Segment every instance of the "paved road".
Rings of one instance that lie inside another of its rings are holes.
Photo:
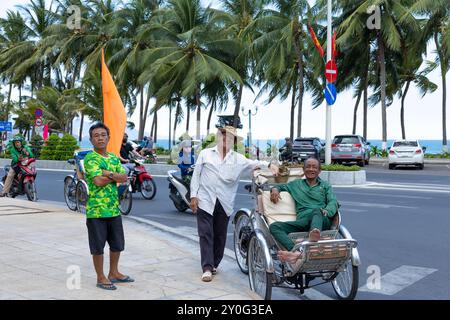
[[[428,166],[423,171],[407,169],[388,170],[380,166],[372,165],[366,168],[368,179],[373,184],[363,187],[336,187],[335,192],[342,205],[343,223],[358,241],[362,264],[360,268],[360,290],[356,299],[449,299],[450,273],[448,269],[448,243],[450,243],[448,201],[450,194],[450,170],[445,166]],[[134,195],[132,215],[154,221],[176,228],[188,234],[196,235],[196,225],[195,218],[190,212],[178,213],[168,198],[168,183],[165,178],[157,177],[158,193],[153,201],[144,200],[140,195]],[[62,185],[65,172],[40,171],[38,181],[38,193],[41,200],[63,202]],[[300,296],[295,290],[274,289],[273,299],[335,298],[331,285],[327,284],[306,291],[306,295]],[[242,182],[238,191],[236,206],[253,208],[253,200],[243,188]],[[381,290],[375,292],[364,288],[368,278],[378,271],[381,276]],[[227,247],[232,249],[232,225],[230,224]]]

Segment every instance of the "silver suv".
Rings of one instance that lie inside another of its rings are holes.
[[[364,138],[358,135],[339,135],[334,137],[331,147],[332,151],[331,158],[333,163],[355,162],[362,167],[369,164],[370,154],[370,143],[366,142]]]

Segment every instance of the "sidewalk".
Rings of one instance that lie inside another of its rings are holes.
[[[236,263],[226,256],[212,282],[205,283],[200,280],[201,273],[198,244],[191,241],[174,236],[151,227],[125,218],[124,223],[126,246],[119,265],[122,273],[132,276],[137,281],[129,284],[117,284],[117,291],[108,291],[96,288],[96,278],[88,245],[87,231],[84,216],[58,207],[16,199],[0,198],[0,269],[2,273],[0,280],[0,300],[9,299],[38,299],[99,300],[121,299],[146,300],[160,299],[169,300],[207,299],[220,300],[247,300],[260,298],[249,290],[248,277],[241,273]],[[105,275],[109,269],[109,256],[105,254]],[[76,288],[78,270],[81,276],[80,288]],[[108,245],[104,251],[108,253]]]

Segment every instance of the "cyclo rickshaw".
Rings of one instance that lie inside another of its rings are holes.
[[[315,242],[308,241],[308,232],[300,232],[288,234],[295,244],[293,251],[298,250],[302,253],[296,263],[281,262],[277,256],[277,250],[286,250],[274,239],[269,230],[270,224],[276,221],[292,221],[296,220],[295,203],[288,192],[281,192],[281,199],[276,205],[270,201],[270,188],[280,183],[285,183],[303,177],[303,168],[291,168],[289,173],[284,177],[280,176],[274,177],[270,171],[264,170],[254,170],[251,185],[247,185],[246,189],[253,194],[255,201],[255,208],[250,210],[245,208],[238,210],[233,220],[234,226],[234,249],[238,265],[242,272],[249,275],[250,289],[266,300],[271,300],[272,287],[281,287],[298,289],[302,295],[306,289],[322,284],[331,282],[333,288],[339,299],[354,299],[357,293],[359,276],[358,271],[360,260],[357,248],[357,242],[341,222],[341,215],[339,211],[334,215],[331,230],[322,231],[319,241]],[[319,283],[310,284],[314,279],[319,279]]]
[[[66,160],[68,163],[74,166],[74,173],[71,175],[67,175],[64,180],[64,195],[67,206],[71,210],[80,212],[84,214],[86,213],[86,206],[89,195],[89,189],[85,180],[84,157],[93,150],[88,150],[86,151],[79,151],[74,153],[73,159]],[[118,186],[119,200],[119,208],[122,214],[126,215],[130,213],[132,205],[132,188],[129,179],[126,184],[122,184]]]

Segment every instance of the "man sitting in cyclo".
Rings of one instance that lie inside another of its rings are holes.
[[[273,203],[277,203],[281,199],[280,194],[281,191],[287,191],[291,195],[295,202],[297,216],[296,221],[284,222],[275,222],[271,224],[269,229],[274,237],[286,250],[282,250],[278,251],[279,260],[294,263],[301,255],[300,251],[291,252],[294,246],[293,241],[288,237],[288,233],[309,231],[309,241],[319,241],[321,230],[325,230],[330,229],[333,217],[336,213],[338,208],[338,203],[332,190],[330,184],[318,177],[321,171],[320,162],[315,158],[307,158],[304,163],[304,172],[307,179],[298,179],[286,184],[278,185],[271,189],[270,199]]]

